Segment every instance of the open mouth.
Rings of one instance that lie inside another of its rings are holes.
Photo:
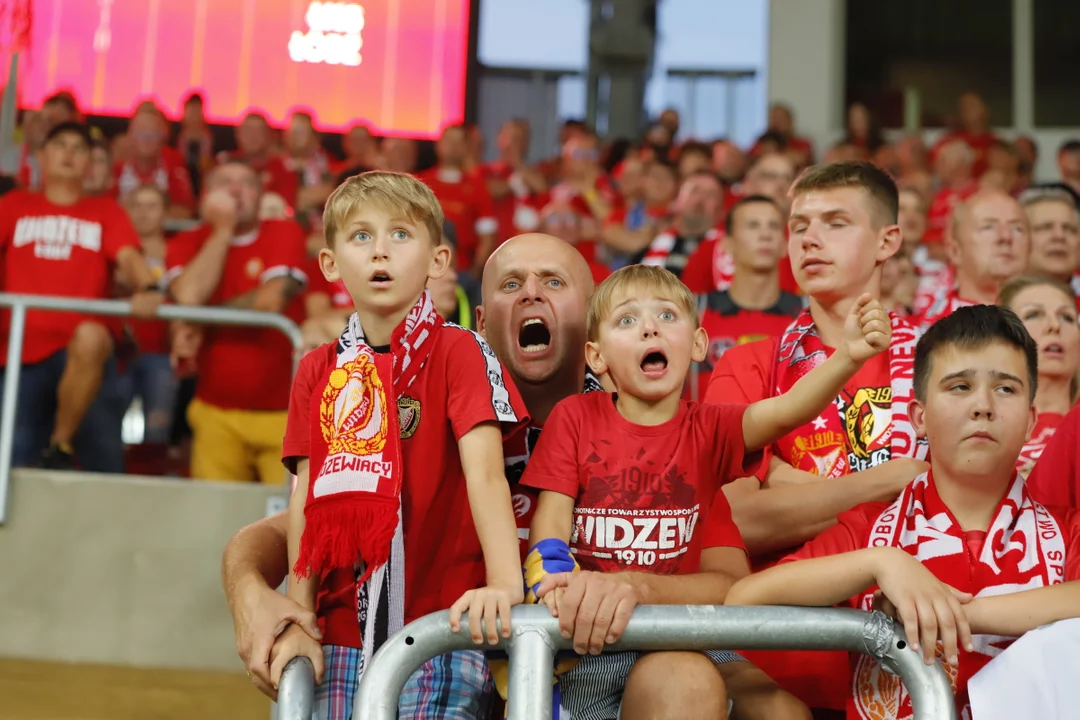
[[[541,318],[531,318],[525,320],[520,327],[518,340],[520,348],[526,353],[537,353],[548,349],[551,341],[551,333]]]
[[[1064,350],[1063,346],[1056,343],[1052,343],[1047,345],[1043,348],[1043,352],[1049,354],[1063,354]]]
[[[370,282],[374,284],[382,284],[392,282],[392,276],[386,271],[382,270],[378,270],[373,272],[370,278]]]
[[[664,353],[658,350],[654,350],[646,353],[640,365],[642,371],[648,374],[660,373],[667,369],[668,361]]]

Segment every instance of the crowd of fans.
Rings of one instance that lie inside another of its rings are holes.
[[[994,302],[1003,283],[1028,271],[1071,286],[1080,258],[1076,202],[1080,188],[1080,141],[1066,142],[1057,153],[1060,178],[1033,178],[1038,146],[1027,136],[1008,140],[991,133],[986,105],[973,93],[959,98],[957,126],[928,148],[918,132],[888,143],[863,104],[850,106],[844,138],[821,154],[798,133],[790,107],[773,105],[767,129],[748,150],[727,139],[679,141],[679,115],[666,110],[638,141],[605,142],[581,122],[568,120],[561,129],[561,155],[531,163],[529,121],[509,120],[494,139],[497,159],[484,162],[485,140],[476,126],[448,125],[421,168],[429,149],[405,138],[376,138],[360,123],[340,137],[341,158],[329,152],[309,113],[295,112],[281,131],[256,112],[243,118],[231,143],[205,121],[202,97],[192,94],[175,124],[152,102],[140,103],[123,132],[109,138],[86,123],[73,96],[61,91],[22,115],[19,168],[0,210],[6,291],[91,297],[132,296],[143,319],[108,321],[71,314],[30,313],[20,396],[16,464],[122,471],[125,457],[118,439],[124,412],[137,397],[144,417],[143,451],[126,449],[131,470],[187,475],[198,478],[282,482],[277,456],[284,427],[292,349],[277,331],[201,326],[148,319],[159,301],[283,312],[302,326],[308,348],[337,337],[353,308],[344,287],[324,281],[316,257],[323,242],[322,205],[342,179],[372,168],[414,173],[434,190],[447,217],[444,240],[453,246],[455,273],[432,289],[440,314],[471,327],[484,262],[510,236],[532,231],[546,232],[577,246],[597,280],[629,263],[661,266],[676,274],[700,299],[701,316],[710,340],[708,356],[690,382],[688,397],[701,398],[715,362],[730,347],[782,331],[803,306],[786,253],[788,190],[799,172],[816,161],[868,159],[892,174],[901,190],[902,250],[885,263],[883,304],[925,325],[967,302]],[[1080,366],[1080,349],[1064,347],[1066,371]],[[50,221],[61,214],[79,219],[74,225]]]

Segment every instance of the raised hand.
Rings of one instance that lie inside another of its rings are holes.
[[[845,322],[844,333],[844,348],[853,361],[862,363],[888,348],[891,338],[891,325],[887,314],[879,302],[867,294],[863,294],[854,305]]]

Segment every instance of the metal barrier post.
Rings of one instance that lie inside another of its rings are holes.
[[[312,720],[314,711],[314,670],[311,661],[306,657],[298,657],[289,663],[283,671],[279,686],[278,701],[278,718],[292,718],[306,720]]]
[[[949,681],[940,665],[926,666],[919,655],[908,648],[903,631],[883,614],[831,608],[686,606],[639,606],[621,639],[610,650],[800,649],[856,651],[874,656],[886,670],[900,675],[911,697],[915,720],[957,720],[955,702]],[[450,632],[448,612],[430,614],[406,626],[383,645],[365,670],[354,704],[353,717],[369,720],[395,720],[399,695],[410,676],[426,661],[449,651],[480,648],[473,644],[464,625],[460,634]],[[572,648],[572,640],[562,639],[557,621],[543,606],[520,606],[512,609],[513,636],[496,646],[510,654],[511,674],[518,663],[517,678],[512,673],[509,686],[518,692],[518,683],[529,683],[525,703],[511,702],[509,720],[528,720],[551,717],[548,705],[540,715],[528,707],[531,697],[540,704],[538,686],[550,697],[550,672],[553,651]],[[542,666],[528,673],[523,666],[542,662]],[[542,647],[534,641],[537,634],[547,635]],[[282,715],[280,720],[309,720],[298,716]]]
[[[8,481],[11,469],[18,394],[18,390],[26,316],[26,306],[21,304],[13,304],[8,340],[8,349],[4,377],[2,407],[0,407],[0,526],[6,521],[8,494]]]
[[[131,302],[114,300],[99,300],[69,297],[0,293],[0,308],[11,308],[12,315],[4,387],[3,405],[0,409],[0,526],[5,522],[11,468],[18,386],[27,310],[75,312],[90,315],[127,317],[132,315]],[[294,349],[293,373],[299,362],[304,344],[302,332],[297,324],[282,314],[229,308],[172,305],[161,305],[155,317],[162,320],[179,320],[215,325],[250,326],[276,329],[289,337]]]
[[[551,670],[554,662],[555,649],[546,632],[530,625],[513,628],[512,651],[509,656],[508,703],[508,717],[518,720],[549,720],[552,716]]]

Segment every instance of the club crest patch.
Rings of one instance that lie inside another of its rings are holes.
[[[413,398],[404,395],[398,398],[397,403],[399,415],[399,423],[400,439],[405,440],[411,438],[415,433],[419,426],[421,417],[421,406],[419,401]]]

